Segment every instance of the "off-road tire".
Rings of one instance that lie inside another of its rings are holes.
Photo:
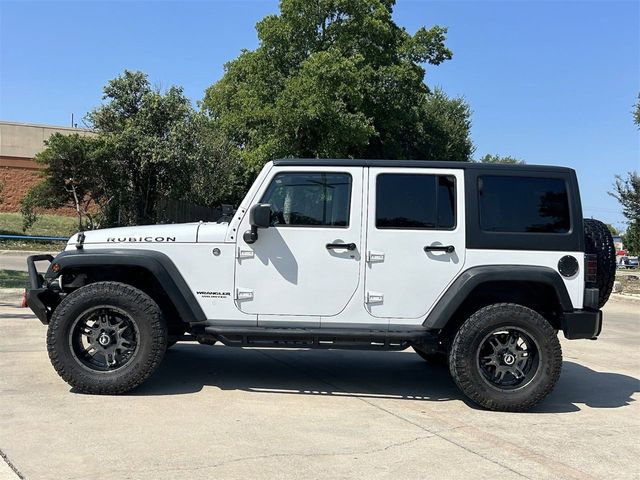
[[[504,303],[491,305],[481,309],[468,318],[457,332],[451,347],[449,357],[449,366],[452,377],[462,392],[474,402],[487,409],[499,411],[526,411],[542,401],[552,390],[559,378],[562,364],[562,354],[556,331],[546,319],[531,309],[515,304]],[[503,327],[511,326],[523,330],[537,343],[539,363],[535,375],[528,384],[516,390],[502,391],[490,385],[482,376],[477,360],[481,343],[491,331]]]
[[[605,224],[595,219],[583,219],[585,243],[585,254],[595,254],[597,258],[597,274],[595,283],[587,283],[586,288],[599,288],[599,308],[603,307],[609,298],[612,291],[616,272],[616,253],[612,235]]]
[[[119,394],[133,389],[149,378],[159,365],[165,353],[167,342],[167,327],[160,309],[153,299],[143,292],[127,284],[116,282],[97,282],[83,287],[66,296],[53,313],[47,332],[47,348],[52,365],[63,380],[80,392],[95,394]],[[121,368],[110,372],[94,372],[84,367],[74,356],[69,341],[70,330],[76,318],[89,308],[106,305],[120,309],[130,315],[139,330],[139,338],[136,356]]]
[[[446,366],[448,363],[448,357],[446,353],[430,353],[423,351],[418,348],[414,346],[413,348],[416,353],[423,359],[428,363],[435,366]]]

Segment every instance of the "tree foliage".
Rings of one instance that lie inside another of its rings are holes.
[[[117,216],[118,223],[126,225],[152,223],[158,220],[155,215],[157,204],[161,197],[170,196],[178,199],[189,192],[194,162],[199,145],[195,140],[198,136],[195,118],[197,114],[179,87],[171,87],[164,93],[152,88],[145,73],[125,71],[122,75],[110,81],[104,89],[104,104],[90,112],[87,118],[98,133],[104,145],[104,153],[108,158],[114,183],[113,194],[119,197],[113,205],[118,209],[110,209],[104,212],[113,222]]]
[[[393,0],[281,0],[279,14],[267,16],[256,25],[260,45],[253,51],[246,50],[226,65],[223,78],[206,90],[201,112],[195,110],[178,86],[164,91],[152,88],[145,73],[127,71],[104,86],[104,103],[86,116],[96,137],[70,136],[67,140],[54,135],[38,160],[46,166],[44,181],[29,191],[22,204],[25,223],[33,223],[38,208],[72,205],[78,211],[80,227],[142,224],[163,221],[157,205],[166,197],[210,206],[238,202],[264,162],[280,157],[347,157],[470,161],[474,148],[470,138],[470,108],[462,98],[449,98],[441,89],[430,89],[424,84],[425,67],[439,65],[453,56],[445,44],[447,29],[439,26],[421,28],[411,35],[392,20]]]
[[[630,222],[640,221],[640,176],[636,171],[627,173],[627,178],[617,175],[614,185],[614,190],[608,193],[620,202],[623,208],[623,213]]]
[[[638,100],[636,104],[634,106],[633,114],[634,122],[640,129],[640,94],[638,94]]]
[[[28,192],[21,205],[26,227],[34,222],[37,209],[73,206],[79,214],[80,228],[119,224],[126,225],[153,223],[159,221],[157,205],[162,197],[185,198],[194,196],[194,175],[211,180],[203,171],[203,158],[218,159],[207,135],[208,120],[192,108],[189,101],[178,87],[171,87],[164,93],[152,88],[145,73],[125,71],[122,75],[108,82],[104,89],[104,104],[93,110],[87,117],[95,133],[95,137],[53,135],[44,150],[35,160],[45,165],[44,180]]]
[[[23,215],[23,229],[29,229],[37,219],[36,208],[52,208],[71,207],[77,211],[79,229],[95,227],[100,221],[94,217],[111,199],[109,194],[112,178],[108,163],[103,155],[104,142],[96,138],[77,134],[65,135],[56,132],[45,142],[46,148],[35,156],[35,161],[44,165],[43,180],[34,186],[21,201],[21,211]]]
[[[501,156],[497,154],[493,155],[491,154],[487,154],[479,159],[479,163],[491,163],[514,164],[525,164],[525,161],[511,156]]]
[[[606,224],[607,227],[612,236],[616,236],[620,235],[620,232],[614,225],[610,224]]]
[[[618,200],[621,204],[623,208],[623,213],[628,221],[628,226],[623,238],[624,247],[633,255],[640,255],[640,176],[636,171],[627,173],[627,177],[616,176],[614,190],[608,193]]]
[[[635,221],[630,223],[625,233],[622,237],[623,243],[625,248],[629,254],[634,255],[640,255],[640,221]]]
[[[452,57],[452,53],[445,45],[446,28],[435,26],[429,29],[421,28],[412,36],[392,20],[393,0],[281,0],[279,14],[266,17],[256,25],[260,45],[256,50],[242,52],[240,56],[226,65],[224,77],[206,91],[203,106],[218,131],[237,152],[237,156],[254,172],[270,159],[281,157],[346,157],[451,160],[468,160],[474,149],[469,136],[471,110],[462,99],[450,99],[440,90],[430,91],[423,82],[425,71],[424,64],[437,65]]]

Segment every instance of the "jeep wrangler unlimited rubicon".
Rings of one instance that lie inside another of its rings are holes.
[[[602,327],[602,307],[611,293],[615,269],[615,253],[610,233],[601,222],[583,219],[575,171],[562,167],[413,161],[288,159],[267,163],[234,214],[218,222],[143,226],[88,231],[73,235],[64,251],[55,257],[39,254],[28,259],[30,286],[27,292],[28,305],[48,328],[47,349],[57,374],[81,392],[116,395],[143,383],[159,365],[167,349],[177,341],[195,340],[201,343],[243,347],[346,348],[393,350],[412,348],[429,363],[447,363],[456,385],[473,401],[491,410],[524,411],[544,399],[559,378],[562,361],[558,330],[568,339],[596,339]],[[35,261],[50,261],[46,274],[38,274]]]

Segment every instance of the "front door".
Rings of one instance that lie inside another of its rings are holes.
[[[258,324],[312,321],[317,325],[321,316],[333,316],[343,310],[355,293],[359,283],[359,270],[361,253],[362,195],[363,168],[357,167],[280,168],[274,167],[251,203],[267,203],[271,205],[272,219],[270,228],[258,229],[258,240],[248,245],[242,238],[242,233],[250,228],[248,213],[244,217],[239,228],[236,265],[236,305],[243,312],[258,315]]]
[[[464,262],[465,246],[463,184],[463,170],[401,168],[370,168],[367,228],[365,298],[366,309],[375,317],[389,317],[391,324],[419,324],[436,301],[461,270]]]

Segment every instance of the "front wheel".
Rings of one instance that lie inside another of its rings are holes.
[[[47,335],[47,348],[51,362],[57,372],[67,383],[81,392],[97,394],[116,394],[131,390],[146,380],[155,370],[160,363],[167,347],[167,328],[159,307],[147,294],[129,285],[116,282],[98,282],[81,288],[66,296],[53,313]]]
[[[525,411],[542,401],[551,391],[559,378],[562,362],[561,348],[555,331],[548,321],[535,311],[516,304],[495,304],[481,309],[467,319],[455,336],[449,356],[449,367],[454,380],[463,393],[476,403],[491,410],[508,411]]]

